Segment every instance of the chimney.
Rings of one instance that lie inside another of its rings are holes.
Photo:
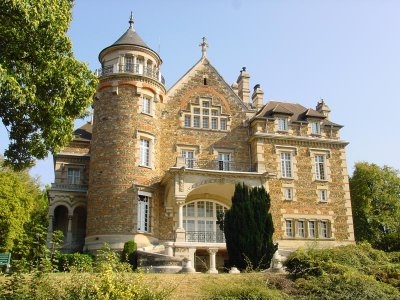
[[[233,91],[234,91],[237,96],[238,94],[238,85],[236,82],[232,84],[231,87]]]
[[[242,100],[244,103],[248,104],[250,99],[249,81],[250,77],[249,73],[246,71],[246,67],[243,67],[237,80],[238,88],[238,95]]]
[[[254,86],[254,88],[252,96],[252,103],[254,108],[260,109],[263,105],[263,99],[264,93],[262,89],[260,88],[260,84],[258,84]]]
[[[329,114],[331,111],[330,109],[324,101],[322,98],[317,104],[316,109],[317,111],[321,113],[325,116],[328,121],[329,119]]]

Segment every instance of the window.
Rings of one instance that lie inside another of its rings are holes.
[[[213,117],[212,119],[211,117],[211,129],[215,130],[218,129],[218,119]]]
[[[319,197],[319,201],[322,202],[327,202],[328,200],[328,193],[326,189],[321,189],[319,190],[318,191]]]
[[[289,187],[285,187],[283,190],[284,195],[284,199],[287,200],[293,200],[293,188]]]
[[[68,168],[68,175],[67,173],[68,179],[68,184],[79,184],[80,182],[80,169],[76,168]]]
[[[305,221],[303,220],[298,220],[297,223],[297,236],[300,237],[305,237]]]
[[[185,160],[185,163],[186,167],[190,168],[194,168],[195,166],[195,164],[194,151],[190,150],[182,150],[182,156]]]
[[[147,232],[151,231],[150,230],[150,203],[151,197],[148,195],[140,195],[139,193],[138,198],[138,216],[137,225],[138,231]]]
[[[142,113],[149,114],[151,114],[151,100],[150,98],[145,96],[145,97],[142,98]]]
[[[218,153],[218,164],[219,170],[229,171],[231,168],[230,163],[231,165],[231,153],[226,153],[220,152],[222,153]]]
[[[329,221],[323,220],[321,221],[320,222],[320,237],[323,238],[328,238],[328,222]]]
[[[315,164],[316,180],[326,180],[325,163],[325,155],[315,155]]]
[[[202,122],[203,120],[202,124],[202,128],[208,129],[209,127],[209,118],[207,117],[203,117]]]
[[[292,224],[293,224],[292,220],[287,220],[285,221],[286,229],[286,236],[289,237],[293,237],[293,228]]]
[[[292,169],[291,152],[282,152],[280,153],[281,161],[281,171],[282,177],[287,178],[293,178]]]
[[[227,210],[227,208],[215,202],[199,200],[194,202],[189,203],[183,206],[183,226],[186,231],[186,241],[191,242],[225,242],[223,230],[221,231],[217,222],[217,216]]]
[[[128,72],[134,72],[134,65],[133,56],[125,56],[125,70]]]
[[[194,116],[193,119],[193,127],[198,128],[200,128],[200,117],[198,116]]]
[[[288,119],[286,118],[279,118],[278,121],[278,131],[287,131],[288,129]]]
[[[220,119],[220,129],[223,130],[227,130],[227,120],[225,119]]]
[[[146,139],[140,139],[140,165],[149,167],[150,165],[150,141]]]
[[[321,134],[320,123],[321,122],[313,121],[311,123],[310,121],[311,130],[311,134],[315,134],[317,135]]]
[[[308,237],[311,238],[315,238],[316,236],[316,221],[312,220],[310,221],[308,221]]]
[[[191,127],[191,116],[189,115],[185,115],[184,126],[187,127]]]
[[[200,99],[198,104],[190,104],[190,112],[184,112],[183,127],[188,128],[190,127],[195,128],[200,128],[208,130],[228,130],[228,116],[222,115],[220,106],[213,106],[211,100]]]

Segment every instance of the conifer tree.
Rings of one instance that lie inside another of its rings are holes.
[[[273,255],[279,246],[273,243],[272,237],[274,230],[271,213],[269,212],[270,206],[270,198],[264,187],[255,187],[250,189],[244,183],[236,185],[234,194],[232,198],[232,207],[226,211],[223,221],[220,225],[224,231],[229,259],[230,266],[234,266],[242,270],[249,268],[265,269],[269,267]]]

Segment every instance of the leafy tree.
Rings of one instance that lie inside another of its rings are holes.
[[[43,217],[47,210],[47,199],[36,180],[29,176],[28,172],[22,171],[18,172],[14,171],[9,168],[0,166],[0,252],[13,251],[15,245],[23,240],[25,236],[31,235],[35,225],[47,228],[47,220]],[[36,220],[43,220],[42,224],[39,223],[35,224]]]
[[[35,158],[41,159],[47,156],[49,151],[54,153],[68,143],[72,137],[73,128],[75,119],[84,116],[86,109],[89,105],[97,83],[97,79],[84,63],[77,61],[73,56],[71,43],[66,33],[71,23],[73,0],[1,0],[0,5],[0,118],[8,131],[10,143],[4,154],[6,158],[5,163],[13,166],[17,171],[32,165]]]
[[[264,269],[269,267],[273,254],[277,251],[278,245],[273,243],[272,239],[274,228],[271,213],[269,212],[270,206],[270,198],[264,187],[255,187],[250,189],[244,184],[237,184],[232,199],[232,205],[230,209],[226,211],[223,221],[220,225],[224,231],[229,259],[230,266],[235,266],[240,269],[252,268],[259,268]],[[222,216],[219,216],[220,221]]]
[[[371,164],[364,162],[360,162],[355,164],[355,170],[350,180],[350,188],[355,234],[356,241],[368,241],[376,248],[388,251],[400,251],[400,175],[398,171],[388,166],[381,167],[375,164]]]

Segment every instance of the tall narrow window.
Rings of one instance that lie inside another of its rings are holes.
[[[303,220],[298,220],[297,223],[297,236],[300,237],[305,237],[305,221]]]
[[[323,238],[328,238],[328,221],[324,220],[323,220],[321,221],[320,222],[320,237]]]
[[[209,128],[209,118],[207,117],[203,117],[202,120],[202,128],[207,129]]]
[[[293,237],[293,221],[291,220],[287,220],[285,221],[286,229],[286,236],[289,237]]]
[[[283,190],[284,195],[284,199],[287,200],[293,200],[293,188],[289,187],[285,187]]]
[[[218,162],[219,170],[229,171],[231,168],[231,153],[218,153]]]
[[[316,179],[319,180],[326,180],[325,163],[325,155],[315,155],[315,163]]]
[[[79,184],[80,182],[80,169],[76,168],[68,168],[68,175],[67,173],[68,179],[68,184]]]
[[[317,221],[312,220],[308,221],[308,237],[311,238],[315,238],[316,236],[316,222]]]
[[[149,167],[150,165],[150,141],[146,139],[141,139],[140,142],[140,165]]]
[[[317,135],[321,134],[320,123],[321,122],[313,121],[311,122],[310,123],[311,129],[311,133],[313,134],[317,134]]]
[[[189,115],[185,115],[184,124],[185,127],[191,127],[191,116]]]
[[[278,130],[281,131],[287,131],[288,129],[288,119],[286,118],[279,118],[278,121]]]
[[[125,56],[125,71],[128,72],[134,72],[133,56]]]
[[[194,116],[193,119],[193,127],[198,128],[200,128],[200,117],[198,116]]]
[[[215,130],[218,129],[218,119],[213,117],[211,119],[211,129]]]
[[[227,119],[225,119],[221,118],[220,121],[220,130],[227,130]]]
[[[151,99],[148,97],[143,97],[142,100],[142,112],[148,114],[152,113],[151,112]]]
[[[281,169],[282,177],[287,178],[291,178],[293,177],[292,170],[292,166],[291,153],[289,152],[281,152],[280,157],[281,155]]]
[[[150,226],[150,199],[152,199],[148,196],[142,195],[138,195],[138,220],[137,225],[138,231],[147,232],[149,232]]]
[[[328,193],[326,189],[321,189],[319,190],[318,191],[319,197],[319,201],[322,202],[327,202],[328,200]]]
[[[195,164],[194,151],[190,150],[182,150],[182,156],[185,160],[185,163],[186,167],[190,168],[194,168]]]

